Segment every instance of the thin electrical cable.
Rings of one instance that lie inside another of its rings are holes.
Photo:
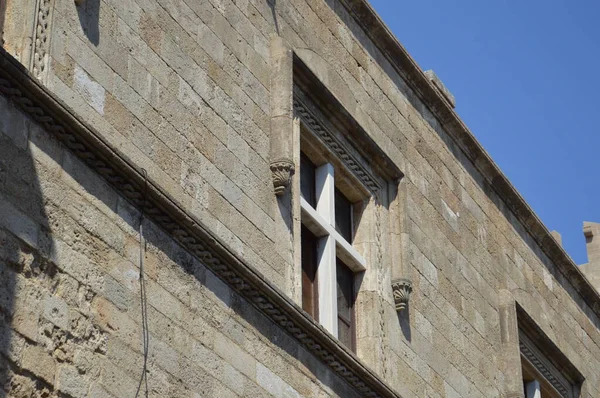
[[[148,386],[147,367],[149,348],[149,333],[148,322],[147,301],[146,286],[144,273],[145,243],[143,232],[144,210],[146,206],[147,196],[147,173],[145,169],[142,169],[142,173],[144,178],[143,203],[140,212],[139,228],[140,244],[140,251],[139,255],[140,261],[139,265],[140,271],[139,277],[140,283],[140,295],[142,318],[143,357],[143,367],[138,386],[135,397],[138,398],[143,382],[145,387],[145,397],[148,398]]]

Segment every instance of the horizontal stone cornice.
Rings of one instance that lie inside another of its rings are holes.
[[[33,78],[22,65],[0,47],[0,94],[6,97],[48,132],[58,138],[64,145],[101,176],[122,195],[171,236],[185,249],[195,256],[230,287],[290,335],[298,342],[350,385],[363,397],[399,398],[399,394],[392,390],[384,381],[261,274],[241,259],[225,244],[215,236],[199,221],[192,216],[164,190],[150,179],[146,182],[143,171],[123,154],[110,145],[98,132],[78,118],[76,114]]]
[[[562,247],[552,236],[547,228],[487,153],[443,96],[433,85],[421,69],[384,23],[366,0],[339,0],[353,17],[355,21],[369,38],[437,119],[441,125],[496,193],[500,197],[540,248],[556,266],[561,273],[600,320],[600,295],[593,287],[578,267]]]

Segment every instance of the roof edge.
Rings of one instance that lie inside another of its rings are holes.
[[[600,320],[600,293],[596,291],[589,281],[528,204],[496,164],[439,91],[432,85],[424,72],[385,24],[367,0],[339,0],[373,43],[386,58],[398,73],[438,120],[444,129],[471,162],[476,169],[499,196],[542,250],[557,267]]]

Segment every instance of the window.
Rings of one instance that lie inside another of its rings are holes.
[[[337,301],[338,335],[338,339],[349,348],[355,350],[355,322],[354,303],[355,299],[354,288],[354,273],[338,258],[336,262]]]
[[[525,398],[571,398],[575,397],[574,390],[572,382],[565,377],[522,331],[519,336],[520,341],[523,384]]]
[[[366,261],[351,245],[353,234],[353,204],[335,185],[335,170],[331,162],[316,166],[305,153],[301,153],[300,175],[302,226],[301,232],[302,264],[302,308],[316,319],[350,349],[355,349],[355,320],[354,305],[356,297],[355,292],[355,273],[366,270]]]
[[[362,299],[364,295],[376,289],[392,294],[382,283],[386,275],[401,267],[399,256],[386,256],[388,246],[400,247],[399,234],[390,233],[401,229],[389,216],[390,206],[399,209],[398,183],[403,176],[397,166],[300,58],[293,55],[292,79],[282,79],[281,98],[286,99],[283,110],[288,110],[287,83],[292,81],[292,134],[283,134],[288,130],[275,128],[272,143],[281,158],[292,158],[296,169],[291,179],[291,195],[283,197],[279,205],[285,216],[287,226],[293,230],[292,246],[295,266],[290,272],[290,294],[302,308],[345,346],[358,353],[376,350],[378,342],[374,339],[359,340],[359,331],[370,322],[380,322],[381,311],[374,311],[370,301]],[[369,311],[361,311],[363,306],[369,305]],[[325,65],[312,63],[318,69]],[[322,76],[328,74],[322,70],[318,74]]]
[[[525,398],[561,398],[561,396],[545,379],[541,374],[539,374],[531,364],[526,361],[522,361],[522,367],[523,377]]]
[[[318,238],[307,228],[302,225],[301,232],[301,247],[302,251],[301,255],[302,267],[302,308],[314,318],[318,320],[318,307],[317,270],[318,259],[317,248]]]
[[[580,388],[583,378],[581,374],[568,359],[552,342],[542,331],[533,320],[518,304],[517,307],[518,331],[524,398],[575,398],[580,396]]]

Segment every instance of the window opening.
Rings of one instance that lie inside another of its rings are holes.
[[[294,208],[300,211],[300,229],[296,223],[293,229],[298,232],[293,242],[302,267],[302,305],[317,321],[343,344],[354,350],[357,343],[355,325],[358,302],[356,298],[363,280],[374,276],[362,274],[367,270],[366,261],[356,249],[353,244],[371,254],[381,250],[381,230],[366,222],[360,222],[367,215],[374,216],[380,205],[388,206],[390,200],[397,200],[393,188],[403,175],[396,165],[301,59],[294,54],[293,67],[293,79],[294,149],[294,158],[300,169],[294,178],[294,191],[301,193],[294,200]],[[305,260],[316,258],[314,263]]]
[[[366,270],[366,261],[351,245],[353,230],[353,204],[335,185],[335,171],[332,164],[326,163],[318,167],[302,152],[300,169],[302,224],[301,235],[302,257],[302,300],[303,308],[344,344],[351,349],[355,349],[355,316],[354,312],[355,292],[355,273]]]
[[[345,239],[349,242],[352,242],[353,233],[352,232],[352,205],[350,201],[335,187],[335,228],[342,236]]]
[[[561,398],[562,396],[555,388],[550,385],[543,375],[538,372],[527,360],[523,358],[522,361],[523,386],[524,388],[525,398]]]
[[[302,275],[302,308],[313,317],[318,320],[318,305],[317,274],[317,250],[318,238],[307,228],[303,226],[301,228],[301,240],[302,244],[301,249]]]
[[[338,340],[351,349],[355,351],[355,318],[354,305],[355,299],[354,282],[355,274],[338,258],[336,262],[337,296],[338,335]]]
[[[306,155],[302,153],[301,158],[300,174],[301,178],[301,193],[302,195],[312,207],[316,207],[315,190],[315,174],[316,166],[312,162]]]
[[[519,344],[520,352],[524,398],[575,398],[580,396],[580,387],[584,379],[582,375],[552,341],[537,325],[521,306],[517,305],[517,317],[519,328]]]

